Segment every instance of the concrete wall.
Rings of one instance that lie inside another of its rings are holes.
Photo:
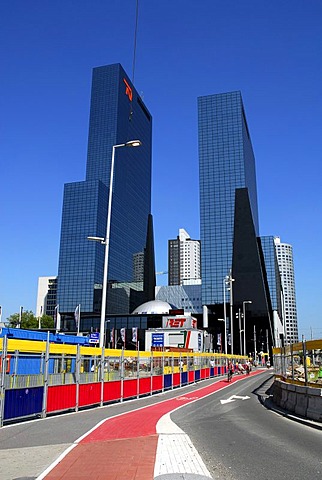
[[[290,384],[275,378],[273,392],[273,402],[278,406],[288,411],[309,419],[322,422],[322,389],[299,385]]]

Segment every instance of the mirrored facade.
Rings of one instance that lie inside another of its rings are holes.
[[[200,219],[202,262],[202,294],[203,304],[208,305],[223,303],[223,283],[224,279],[232,268],[234,225],[235,191],[239,188],[247,188],[249,197],[255,231],[258,236],[258,218],[257,195],[254,155],[245,115],[241,94],[239,91],[211,95],[198,98],[199,167],[200,171]],[[229,291],[225,299],[229,300]]]
[[[85,181],[65,184],[64,191],[59,258],[57,299],[61,313],[74,312],[77,305],[81,304],[81,312],[93,313],[100,312],[103,277],[105,246],[98,242],[87,240],[88,235],[105,238],[111,162],[113,145],[118,145],[137,139],[143,143],[140,147],[120,147],[115,149],[115,162],[111,222],[108,279],[107,312],[127,314],[142,300],[136,297],[136,293],[143,290],[143,281],[139,281],[135,274],[137,258],[144,253],[146,246],[149,215],[151,211],[151,147],[152,119],[150,114],[126,73],[120,64],[93,68],[86,177]]]

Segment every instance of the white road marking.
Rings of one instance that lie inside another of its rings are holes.
[[[243,401],[250,398],[249,396],[241,396],[233,395],[227,399],[221,400],[221,404],[224,404],[234,402],[236,400],[243,400]]]
[[[157,423],[156,430],[159,436],[158,441],[154,473],[154,478],[162,475],[171,474],[182,474],[186,473],[200,475],[212,479],[212,477],[190,439],[170,418],[170,413],[166,413]]]

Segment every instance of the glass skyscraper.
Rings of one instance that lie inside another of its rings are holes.
[[[137,257],[146,251],[149,216],[151,212],[151,145],[152,123],[151,115],[120,64],[93,68],[86,177],[85,181],[65,184],[64,191],[59,259],[57,299],[61,313],[69,314],[74,312],[77,305],[81,304],[81,312],[89,314],[100,311],[103,277],[105,245],[87,239],[88,235],[105,238],[112,149],[113,145],[123,144],[132,140],[140,140],[143,144],[137,148],[120,147],[115,149],[115,163],[110,238],[107,307],[107,313],[128,313],[140,303],[135,292],[142,291],[144,282],[138,281],[134,274]]]
[[[272,305],[272,309],[278,313],[280,318],[282,318],[282,301],[281,278],[275,249],[274,236],[261,236],[260,240],[263,252],[266,270],[267,279],[270,293],[270,297]]]
[[[239,188],[247,188],[256,236],[259,229],[258,220],[257,193],[254,156],[240,91],[211,95],[198,98],[199,165],[200,171],[200,215],[202,266],[202,298],[205,305],[223,303],[223,283],[224,279],[232,268],[235,200],[235,191]]]
[[[202,278],[202,304],[208,307],[209,324],[215,333],[224,329],[224,322],[217,321],[229,316],[229,330],[232,340],[231,353],[242,353],[243,334],[245,335],[246,353],[260,351],[274,343],[274,318],[265,263],[265,258],[259,236],[259,231],[255,161],[253,150],[240,91],[198,97],[199,160],[200,190],[201,261]],[[241,319],[244,311],[247,319],[244,328]],[[226,279],[229,274],[233,281],[227,285]],[[251,339],[256,336],[258,343],[256,347]]]

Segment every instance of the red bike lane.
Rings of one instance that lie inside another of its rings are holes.
[[[154,478],[154,469],[158,439],[156,431],[156,424],[162,416],[184,405],[197,400],[229,386],[233,383],[247,377],[243,375],[235,375],[230,383],[224,378],[208,386],[199,388],[185,395],[178,392],[178,397],[167,400],[106,419],[74,443],[73,447],[66,455],[61,457],[47,474],[39,477],[37,479],[56,480],[74,480],[78,479],[105,480],[150,480]],[[261,373],[257,371],[250,374],[254,375]]]

